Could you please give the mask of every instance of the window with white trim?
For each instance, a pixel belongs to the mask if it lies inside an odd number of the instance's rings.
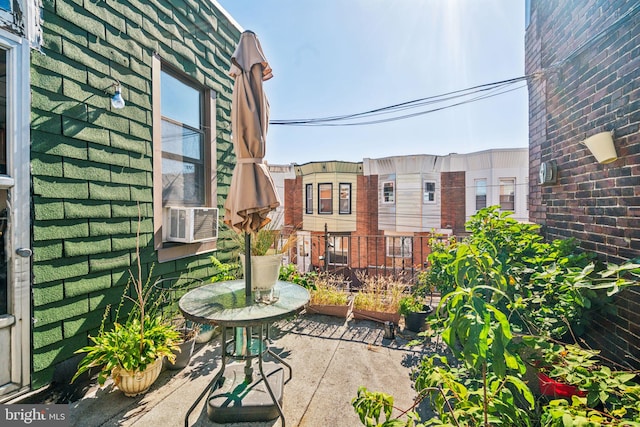
[[[308,214],[312,214],[313,212],[313,184],[306,184],[305,187],[305,213]]]
[[[333,214],[333,183],[322,183],[318,185],[318,214]]]
[[[500,209],[503,210],[514,211],[515,205],[515,178],[502,178],[499,180],[500,194]]]
[[[390,204],[395,203],[395,182],[393,181],[387,181],[382,183],[382,199],[383,203],[387,203]]]
[[[423,204],[431,204],[436,202],[436,185],[435,181],[423,181]]]

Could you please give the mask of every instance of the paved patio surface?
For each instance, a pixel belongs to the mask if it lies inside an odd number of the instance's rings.
[[[365,386],[370,390],[387,392],[395,397],[395,407],[403,409],[411,407],[416,396],[410,376],[411,370],[424,355],[433,351],[433,345],[410,347],[406,344],[416,337],[415,333],[399,331],[394,340],[384,339],[383,324],[367,321],[342,319],[326,316],[305,314],[288,321],[278,322],[272,329],[272,350],[293,367],[293,378],[284,388],[283,409],[287,426],[326,427],[355,427],[361,425],[350,403],[360,386]],[[140,397],[126,397],[109,383],[103,389],[92,385],[82,399],[70,404],[71,426],[103,426],[170,427],[184,425],[184,417],[189,407],[211,380],[221,364],[219,335],[206,344],[197,346],[189,366],[180,371],[164,371],[148,392]],[[279,419],[270,422],[217,424],[208,419],[204,399],[190,417],[190,426],[265,427],[278,427],[282,425]]]

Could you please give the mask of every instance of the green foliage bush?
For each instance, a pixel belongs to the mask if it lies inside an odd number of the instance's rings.
[[[439,334],[453,356],[452,361],[437,356],[425,358],[417,370],[415,386],[419,394],[428,396],[436,415],[424,422],[424,426],[640,426],[640,394],[634,373],[615,371],[599,363],[591,363],[593,354],[574,347],[555,347],[553,338],[572,337],[586,326],[593,311],[602,309],[610,297],[624,288],[636,285],[640,272],[640,265],[630,262],[620,265],[598,263],[593,255],[579,251],[575,242],[570,240],[543,241],[536,225],[519,223],[495,206],[479,211],[467,224],[470,236],[458,242],[434,242],[425,282],[438,288],[443,293],[431,326]],[[546,354],[550,375],[560,377],[587,392],[585,398],[559,399],[546,403],[537,402],[524,378],[528,367],[523,355]],[[556,352],[572,356],[556,359],[551,356]],[[516,338],[515,333],[532,335]],[[397,425],[410,425],[396,419]]]

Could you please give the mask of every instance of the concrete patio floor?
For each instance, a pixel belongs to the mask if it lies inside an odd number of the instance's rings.
[[[434,349],[432,344],[410,347],[406,344],[417,336],[413,333],[398,331],[394,340],[384,339],[383,325],[375,322],[348,320],[319,315],[304,314],[293,319],[275,324],[272,329],[272,350],[293,367],[293,378],[284,386],[283,409],[287,426],[331,427],[355,427],[361,425],[351,405],[359,386],[364,386],[373,391],[383,391],[394,396],[396,408],[405,409],[411,407],[416,396],[410,376],[411,370],[425,354],[432,353]],[[184,417],[188,409],[220,368],[220,339],[217,335],[209,343],[197,346],[189,366],[180,371],[164,371],[145,396],[127,397],[109,383],[103,388],[92,386],[82,398],[70,404],[71,426],[114,426],[167,427],[184,425]],[[207,418],[204,398],[190,417],[190,426],[265,427],[278,427],[282,425],[279,419],[267,422],[215,424]]]

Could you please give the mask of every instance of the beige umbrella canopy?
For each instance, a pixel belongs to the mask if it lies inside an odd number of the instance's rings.
[[[234,150],[237,157],[237,163],[234,169],[228,196],[225,203],[225,213],[224,222],[237,231],[256,232],[270,221],[268,213],[279,206],[280,202],[274,184],[267,167],[263,162],[265,154],[269,112],[269,104],[263,89],[263,82],[272,77],[271,69],[264,55],[259,41],[252,31],[244,31],[238,45],[231,59],[232,65],[229,72],[235,79],[233,91],[231,119]]]
[[[237,160],[233,173],[230,188],[225,204],[225,213],[224,222],[238,232],[245,231],[245,293],[248,299],[251,294],[251,232],[256,232],[270,221],[268,213],[279,206],[280,202],[267,166],[262,162],[265,155],[269,112],[269,105],[263,89],[263,81],[272,78],[272,73],[255,33],[246,30],[242,34],[238,45],[231,59],[232,65],[229,72],[235,79],[233,91],[231,119],[232,123],[232,137]]]

